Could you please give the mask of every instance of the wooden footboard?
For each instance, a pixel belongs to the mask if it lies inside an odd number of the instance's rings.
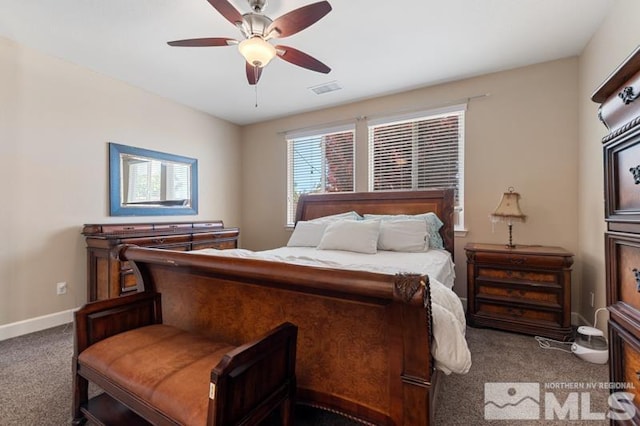
[[[162,297],[162,319],[164,323],[218,340],[238,344],[283,322],[291,322],[298,326],[296,372],[298,387],[297,402],[326,408],[375,425],[428,425],[430,415],[430,392],[432,385],[432,361],[430,353],[430,315],[424,304],[429,306],[428,279],[417,276],[401,277],[366,272],[337,270],[248,259],[221,257],[126,246],[120,253],[121,258],[130,262],[145,293],[160,293]]]

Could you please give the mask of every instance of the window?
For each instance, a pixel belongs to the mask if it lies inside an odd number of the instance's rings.
[[[445,188],[454,188],[455,218],[456,229],[464,229],[463,211],[464,197],[464,121],[465,105],[457,105],[451,107],[399,117],[389,117],[369,122],[369,191],[390,190],[411,190]]]
[[[311,193],[339,192],[354,192],[354,139],[355,129],[352,125],[348,127],[327,129],[304,134],[287,135],[288,151],[288,187],[287,210],[287,225],[291,227],[294,223],[298,199],[302,194]]]

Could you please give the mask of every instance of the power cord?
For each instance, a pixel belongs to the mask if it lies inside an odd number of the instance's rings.
[[[608,308],[604,307],[596,310],[594,314],[594,328],[597,328],[597,316],[600,311],[607,310],[607,309]]]
[[[535,340],[539,343],[540,348],[544,349],[557,350],[565,352],[572,353],[570,349],[568,350],[563,348],[562,346],[567,345],[571,346],[574,342],[564,342],[543,337],[539,336],[535,336]],[[606,310],[608,308],[604,307],[596,310],[594,314],[594,323],[593,327],[597,329],[597,316],[600,311]],[[554,346],[551,344],[562,345],[560,346]],[[605,339],[606,342],[606,336]]]
[[[564,342],[543,337],[539,336],[535,336],[535,340],[539,343],[540,348],[544,349],[557,350],[569,353],[573,352],[569,349],[565,349],[562,347],[556,347],[551,344],[564,345],[569,345],[569,346],[573,344],[573,342]]]

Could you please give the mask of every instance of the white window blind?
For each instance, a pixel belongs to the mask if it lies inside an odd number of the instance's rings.
[[[401,117],[392,117],[369,122],[369,191],[388,190],[411,190],[445,188],[455,188],[456,228],[463,228],[462,210],[464,198],[464,123],[465,105],[458,105],[444,109]]]
[[[294,224],[298,198],[303,194],[310,193],[340,192],[354,192],[354,126],[344,129],[335,129],[313,132],[316,134],[308,134],[288,135],[287,139],[288,149],[288,189],[287,212],[287,225],[292,226]]]
[[[179,163],[167,163],[166,166],[167,181],[166,196],[166,200],[189,200],[190,196],[190,165]]]
[[[126,200],[129,203],[141,202],[155,200],[159,200],[161,192],[161,161],[142,161],[136,162],[130,161],[128,173],[129,185]]]

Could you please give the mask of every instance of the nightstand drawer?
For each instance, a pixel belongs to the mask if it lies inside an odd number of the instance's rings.
[[[476,311],[476,315],[492,317],[498,320],[503,319],[511,321],[518,321],[522,320],[534,322],[543,322],[556,325],[561,324],[562,318],[561,312],[557,311],[549,311],[527,308],[520,306],[498,304],[482,300],[478,300]]]
[[[560,308],[560,296],[558,292],[528,287],[505,286],[500,283],[488,282],[481,280],[477,280],[476,285],[477,292],[476,297],[509,299],[518,302],[522,302],[541,303],[549,305],[554,305]]]
[[[562,268],[565,264],[565,260],[563,257],[555,256],[548,256],[511,252],[507,253],[491,252],[475,252],[475,261],[477,264],[504,265],[510,267],[514,267],[549,268]]]
[[[477,279],[493,280],[504,281],[514,283],[520,282],[525,283],[555,284],[556,288],[559,280],[558,274],[553,272],[512,269],[503,269],[484,267],[481,266],[477,268]]]

